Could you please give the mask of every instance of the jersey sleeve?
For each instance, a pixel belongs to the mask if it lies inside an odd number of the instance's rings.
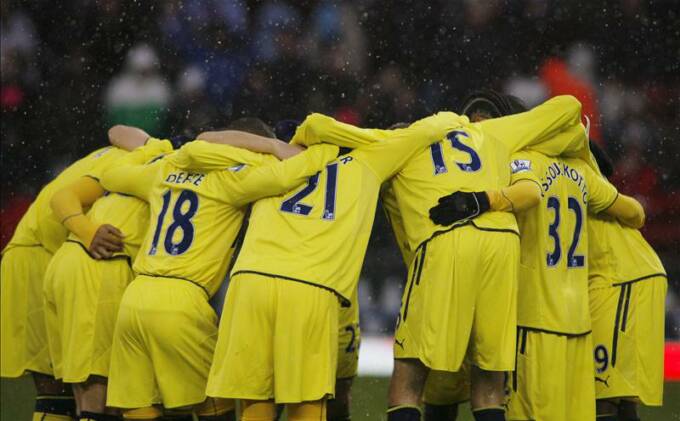
[[[86,175],[97,180],[99,180],[104,172],[113,166],[124,165],[132,163],[144,163],[160,155],[168,153],[172,151],[172,146],[170,141],[153,138],[149,138],[146,144],[137,148],[129,153],[125,152],[122,156],[118,154],[115,159],[110,159],[97,161]]]
[[[322,142],[334,144],[341,147],[355,148],[367,145],[384,140],[390,136],[391,130],[369,129],[360,128],[349,124],[343,123],[322,114],[315,113],[308,116],[297,129],[290,143],[310,146]]]
[[[526,180],[534,182],[540,187],[540,182],[538,176],[535,171],[535,163],[530,153],[526,153],[520,152],[521,153],[516,153],[511,156],[511,160],[509,166],[511,177],[510,185],[514,184],[521,180]]]
[[[235,147],[223,144],[210,143],[202,140],[197,140],[183,145],[170,160],[177,167],[183,169],[191,169],[208,171],[221,170],[237,165],[243,164],[251,166],[259,166],[279,162],[276,158],[270,155],[252,152],[245,149]]]
[[[225,178],[225,193],[228,202],[238,207],[261,198],[282,194],[302,184],[311,176],[319,172],[330,162],[337,158],[338,152],[338,147],[334,145],[321,144],[312,146],[305,151],[289,159],[272,164],[251,168],[246,171],[235,173],[236,177]]]
[[[86,246],[89,246],[99,226],[84,214],[84,208],[90,206],[105,193],[99,182],[89,177],[81,177],[70,185],[58,191],[53,195],[50,203],[55,216],[69,231],[73,233],[83,241]]]
[[[384,141],[359,148],[352,153],[354,157],[360,160],[370,167],[381,182],[391,177],[403,168],[410,159],[426,147],[444,138],[447,133],[460,126],[462,118],[453,112],[441,112],[417,121],[406,128],[393,130]]]
[[[584,166],[587,176],[588,198],[588,208],[591,213],[599,213],[610,207],[616,199],[618,195],[617,189],[603,177],[598,174],[588,166]]]
[[[527,148],[537,151],[549,156],[557,156],[563,153],[569,153],[573,156],[581,152],[585,153],[588,146],[588,141],[585,128],[581,123],[581,104],[575,97],[567,95],[555,97],[526,112],[508,116],[483,121],[478,123],[483,130],[505,144],[512,153]]]
[[[158,160],[148,164],[132,163],[126,163],[112,167],[102,174],[100,182],[105,189],[109,191],[132,195],[143,200],[148,201],[149,196],[156,178],[160,172],[162,161]]]
[[[401,214],[391,181],[384,182],[381,190],[380,197],[385,214],[391,226],[399,249],[401,253],[404,263],[407,268],[413,258],[413,254],[409,246]]]

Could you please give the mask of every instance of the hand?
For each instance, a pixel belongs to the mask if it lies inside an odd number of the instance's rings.
[[[112,225],[106,224],[102,224],[97,230],[89,246],[88,250],[95,259],[110,258],[114,252],[121,251],[123,250],[123,236],[122,232]]]
[[[447,226],[455,223],[473,218],[489,210],[490,206],[489,199],[485,192],[456,192],[450,195],[441,197],[438,204],[430,209],[430,218],[435,224]]]
[[[304,151],[305,149],[303,146],[295,144],[289,144],[275,139],[274,150],[273,154],[280,160],[284,160],[292,157]]]

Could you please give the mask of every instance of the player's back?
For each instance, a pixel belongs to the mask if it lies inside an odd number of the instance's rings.
[[[241,251],[232,272],[232,277],[240,272],[254,272],[314,284],[334,291],[348,304],[359,275],[374,218],[381,181],[366,164],[350,153],[327,165],[323,171],[309,179],[308,183],[284,195],[262,199],[253,205],[251,219],[256,222],[251,224],[246,234]]]
[[[306,184],[286,194],[261,200],[253,204],[252,219],[255,223],[248,229],[238,258],[231,276],[243,272],[252,272],[316,285],[333,291],[348,305],[359,276],[374,218],[381,183],[395,174],[414,156],[455,127],[458,120],[456,114],[440,113],[415,122],[407,128],[395,130],[381,142],[367,143],[351,152],[327,164],[324,170],[309,178]],[[307,119],[296,132],[296,137],[309,140],[313,134],[306,131]],[[329,126],[337,128],[339,123],[330,118]]]
[[[50,203],[53,194],[80,178],[89,174],[93,171],[105,167],[127,152],[120,149],[109,146],[97,150],[75,162],[62,171],[56,178],[43,187],[36,198],[20,221],[11,240],[5,250],[18,246],[30,246],[41,245],[53,254],[67,238],[68,231],[54,216]]]
[[[449,132],[445,138],[431,146],[413,158],[391,182],[403,220],[410,247],[415,250],[422,242],[428,239],[438,231],[448,229],[434,224],[429,217],[429,209],[437,204],[439,198],[447,195],[454,191],[464,191],[497,190],[508,185],[510,181],[510,173],[507,167],[511,152],[506,145],[482,131],[478,124],[463,123],[459,128]],[[471,221],[474,225],[485,229],[518,231],[514,216],[508,212],[488,212]]]
[[[183,279],[199,285],[211,296],[217,291],[225,275],[232,250],[232,246],[241,225],[245,209],[230,205],[228,201],[229,193],[224,186],[232,182],[233,172],[248,169],[236,168],[220,171],[188,171],[174,165],[171,159],[163,159],[148,165],[157,167],[148,198],[150,210],[149,226],[134,264],[134,270],[140,275],[160,276]]]
[[[654,250],[637,229],[623,225],[616,218],[605,215],[591,215],[588,219],[588,235],[591,240],[588,244],[588,251],[590,258],[589,275],[591,288],[607,287],[621,283],[644,279],[666,274],[663,264]]]
[[[616,190],[593,172],[583,161],[572,159],[549,158],[539,153],[525,152],[513,155],[511,165],[514,182],[524,178],[540,183],[542,192],[541,202],[535,207],[517,215],[521,236],[521,258],[519,284],[518,322],[519,326],[541,329],[559,333],[576,334],[587,333],[590,329],[588,290],[588,211],[599,212],[607,208],[616,198]]]

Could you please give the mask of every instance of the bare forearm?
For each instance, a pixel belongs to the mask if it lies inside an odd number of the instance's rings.
[[[275,156],[281,160],[289,158],[299,153],[302,149],[298,146],[288,144],[277,139],[269,138],[241,131],[231,130],[207,132],[201,134],[196,138],[210,143],[223,144],[248,150],[252,152],[270,154]]]
[[[108,133],[109,141],[112,145],[128,151],[132,151],[138,147],[143,146],[150,137],[150,135],[143,130],[135,127],[122,125],[115,125],[109,129]]]

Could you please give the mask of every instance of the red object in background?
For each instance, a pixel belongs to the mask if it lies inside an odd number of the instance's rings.
[[[656,211],[662,210],[659,206],[665,195],[660,186],[658,173],[655,168],[643,162],[638,157],[642,152],[631,151],[616,167],[613,175],[610,180],[618,189],[622,193],[638,197],[642,196],[648,202],[646,208]]]
[[[664,376],[666,381],[680,381],[680,342],[666,342],[665,350],[664,367]]]
[[[334,115],[337,120],[347,124],[358,125],[360,124],[360,115],[358,111],[354,108],[350,106],[346,106],[338,108],[335,112]]]
[[[0,90],[0,106],[4,109],[18,108],[23,102],[25,96],[23,90],[19,86],[13,85],[3,86]]]
[[[549,58],[544,62],[539,70],[539,74],[544,83],[548,88],[550,96],[563,95],[572,95],[578,99],[582,104],[582,114],[588,116],[591,124],[590,131],[590,138],[599,142],[602,142],[599,110],[596,101],[596,94],[594,88],[587,82],[570,73],[566,64],[564,61],[556,58]]]
[[[28,195],[18,194],[12,196],[0,209],[0,219],[2,222],[0,225],[0,249],[4,249],[4,248],[11,238],[14,232],[16,226],[31,204],[34,198]]]

